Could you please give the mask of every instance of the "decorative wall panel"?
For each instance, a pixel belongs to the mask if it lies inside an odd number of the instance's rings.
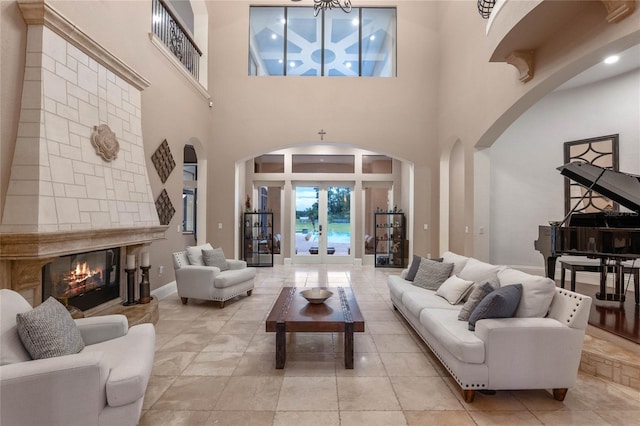
[[[618,134],[567,142],[564,143],[564,160],[565,164],[572,162],[584,162],[615,171],[619,171]],[[593,192],[579,184],[565,177],[565,215],[577,204],[574,212],[586,213],[607,210],[619,210],[619,205],[608,198]]]
[[[174,168],[176,164],[171,153],[170,148],[166,139],[165,139],[157,149],[154,153],[151,158],[154,165],[162,182],[165,183]]]
[[[161,225],[169,225],[170,222],[175,213],[175,210],[165,188],[162,192],[158,197],[155,202],[156,208]]]

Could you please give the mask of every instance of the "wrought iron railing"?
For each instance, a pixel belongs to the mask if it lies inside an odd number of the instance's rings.
[[[199,76],[199,60],[202,53],[179,19],[164,0],[152,0],[152,30],[155,35],[158,36],[174,55],[187,69],[197,80]]]

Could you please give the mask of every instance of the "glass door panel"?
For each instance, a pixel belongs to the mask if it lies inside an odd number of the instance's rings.
[[[295,196],[295,228],[294,233],[295,237],[294,244],[294,249],[295,257],[308,257],[318,254],[318,223],[319,201],[320,188],[317,186],[297,186],[294,188]]]
[[[330,186],[327,189],[327,254],[335,256],[350,256],[351,252],[351,188],[349,187]]]
[[[324,184],[316,185],[299,185],[294,187],[295,212],[294,249],[293,260],[298,263],[348,263],[352,261],[351,250],[352,241],[351,200],[351,187],[345,186],[332,186]]]

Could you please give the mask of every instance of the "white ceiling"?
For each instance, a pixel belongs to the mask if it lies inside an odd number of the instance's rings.
[[[619,61],[613,64],[607,64],[601,62],[579,74],[572,79],[559,86],[556,90],[562,90],[574,88],[610,78],[626,73],[635,69],[640,69],[640,45],[637,45],[622,52],[618,53]]]

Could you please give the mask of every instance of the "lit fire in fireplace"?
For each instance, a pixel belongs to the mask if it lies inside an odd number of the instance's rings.
[[[102,269],[91,269],[86,261],[84,262],[77,262],[75,268],[70,270],[69,273],[64,275],[63,279],[67,284],[67,288],[64,295],[71,297],[80,294],[98,287],[103,284],[103,273]]]

